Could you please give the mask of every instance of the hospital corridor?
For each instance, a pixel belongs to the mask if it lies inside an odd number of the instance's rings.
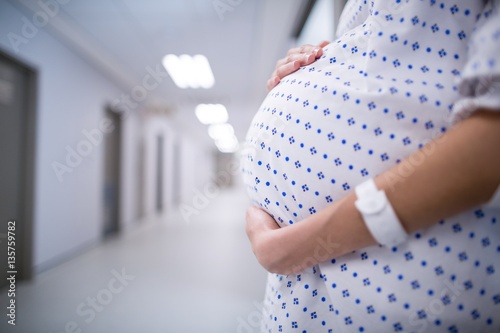
[[[143,222],[132,232],[110,239],[78,256],[40,274],[31,281],[18,283],[16,295],[18,314],[16,328],[10,328],[5,321],[0,324],[2,332],[136,332],[235,332],[258,331],[258,322],[260,315],[266,275],[253,256],[243,229],[244,217],[241,213],[248,203],[245,194],[237,189],[223,191],[213,198],[202,213],[187,224],[180,215],[160,216]],[[5,292],[1,297],[5,303]]]
[[[500,333],[500,25],[500,0],[64,0],[0,0],[0,333],[453,333]]]
[[[338,17],[344,1],[151,0],[145,1],[123,0],[0,0],[0,240],[0,309],[0,332],[40,333],[113,332],[233,333],[259,331],[267,272],[257,262],[245,232],[245,210],[252,204],[242,180],[241,151],[252,119],[266,93],[266,83],[276,63],[292,46],[334,38],[332,18]]]

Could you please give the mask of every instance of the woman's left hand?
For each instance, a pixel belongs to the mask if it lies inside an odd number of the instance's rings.
[[[311,64],[323,55],[323,48],[331,42],[328,41],[323,41],[317,45],[311,45],[309,44],[294,48],[289,50],[286,57],[278,61],[270,79],[267,81],[266,86],[267,90],[269,91],[277,85],[282,78],[298,70],[301,66],[305,66]]]
[[[275,235],[273,231],[281,228],[275,221],[273,217],[263,210],[255,206],[250,206],[246,212],[246,232],[252,246],[252,249],[257,259],[262,266],[268,270],[270,270],[269,264],[274,261],[273,260],[275,253],[274,249],[271,248],[274,242],[273,239]]]

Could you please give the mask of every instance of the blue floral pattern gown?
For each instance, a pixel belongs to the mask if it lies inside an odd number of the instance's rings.
[[[324,55],[314,63],[284,78],[266,97],[251,124],[242,158],[244,180],[252,199],[274,217],[282,227],[297,223],[351,192],[360,183],[383,172],[428,143],[420,155],[422,159],[431,154],[440,137],[456,122],[467,117],[479,108],[500,109],[500,22],[498,1],[402,0],[370,1],[354,0],[348,2],[339,22],[338,38],[324,48]],[[320,264],[295,275],[269,274],[264,304],[261,332],[377,332],[500,332],[500,207],[485,205],[444,220],[412,234],[406,242],[392,248],[373,246],[336,258],[329,258]],[[319,244],[325,252],[336,244]],[[399,176],[404,178],[412,170],[403,170]],[[411,163],[418,165],[418,158]]]

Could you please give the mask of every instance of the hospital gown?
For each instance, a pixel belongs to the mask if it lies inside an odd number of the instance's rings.
[[[428,143],[419,156],[423,158],[432,154],[442,135],[456,122],[466,118],[479,108],[500,108],[500,18],[497,12],[498,1],[403,0],[371,1],[354,0],[348,2],[341,17],[336,40],[325,47],[323,56],[315,62],[286,77],[268,94],[251,123],[242,157],[243,177],[253,202],[271,214],[282,227],[297,223],[352,192],[356,185],[383,172]],[[332,258],[294,275],[269,274],[264,303],[262,332],[499,332],[500,326],[500,207],[482,206],[444,220],[410,235],[407,241],[395,247],[371,246],[337,258]],[[339,245],[317,243],[325,251]]]

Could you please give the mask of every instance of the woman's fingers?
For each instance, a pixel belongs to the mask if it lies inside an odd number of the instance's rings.
[[[291,73],[296,71],[298,69],[303,65],[303,63],[299,61],[294,61],[287,63],[280,66],[276,68],[276,69],[273,76],[277,76],[280,79]]]
[[[319,47],[322,48],[329,44],[330,42],[326,40],[325,40],[318,44]]]
[[[278,61],[276,68],[267,82],[266,86],[268,91],[278,84],[282,78],[296,71],[302,66],[308,65],[315,61],[316,57],[312,54],[293,54],[295,55],[290,55],[285,58]]]
[[[290,54],[286,57],[282,59],[278,60],[277,64],[276,65],[276,69],[287,64],[294,62],[299,62],[301,66],[302,65],[306,65],[312,62],[317,58],[316,54],[318,54],[319,50],[314,51],[316,52],[306,53],[300,53]]]
[[[278,60],[275,69],[270,78],[266,83],[266,87],[268,91],[278,84],[282,78],[298,70],[301,66],[305,66],[310,64],[323,55],[323,47],[330,43],[328,41],[324,41],[317,45],[311,45],[309,44],[290,49],[285,58]]]
[[[275,229],[279,229],[279,225],[275,221],[268,213],[261,209],[255,206],[252,206],[247,209],[246,216],[246,229],[247,235],[251,238],[256,234],[258,234],[264,231],[274,230]]]
[[[322,46],[316,45],[307,44],[299,47],[293,48],[288,51],[287,55],[296,54],[303,54],[312,53],[315,51],[319,50],[321,47]]]
[[[280,82],[280,78],[278,76],[274,75],[267,81],[266,86],[267,90],[269,91],[273,88]]]

